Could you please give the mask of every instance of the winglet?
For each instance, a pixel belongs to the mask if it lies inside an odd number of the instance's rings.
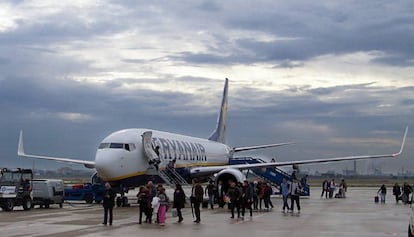
[[[18,148],[17,153],[18,156],[25,156],[24,148],[23,143],[23,132],[21,129],[19,136]]]
[[[405,143],[408,132],[408,125],[405,130],[405,131],[402,142],[400,150],[398,153],[394,153],[393,156],[394,157],[396,157],[402,153]]]

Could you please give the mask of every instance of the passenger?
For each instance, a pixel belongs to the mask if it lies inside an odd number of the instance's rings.
[[[335,181],[333,178],[329,184],[329,198],[333,198],[333,193],[335,192],[336,186]]]
[[[223,187],[221,179],[220,181],[219,179],[217,187],[217,191],[216,191],[218,203],[220,208],[223,208],[225,203],[224,200],[224,192],[225,194]]]
[[[230,200],[229,205],[231,212],[231,216],[230,218],[234,219],[234,209],[236,209],[237,210],[238,218],[240,218],[240,201],[242,192],[238,185],[233,181],[230,181],[230,186],[227,192],[227,196],[228,196]]]
[[[393,194],[395,197],[396,203],[399,203],[401,193],[401,189],[399,185],[397,184],[399,183],[395,183],[393,187]]]
[[[413,191],[411,186],[406,182],[405,181],[403,187],[402,202],[405,204],[407,204],[409,200],[410,195],[412,192]]]
[[[283,211],[281,212],[285,213],[285,208],[289,211],[288,199],[289,193],[289,184],[286,179],[287,178],[283,178],[282,183],[280,187],[283,200]]]
[[[325,193],[325,198],[328,198],[329,187],[329,183],[327,179],[325,179],[322,184],[322,188],[321,199]]]
[[[256,179],[253,183],[253,208],[254,210],[258,210],[258,182]]]
[[[265,206],[266,210],[270,210],[274,208],[273,204],[271,200],[271,196],[273,193],[273,191],[271,185],[267,183],[264,183],[265,189],[264,198]]]
[[[380,195],[381,201],[381,203],[385,203],[385,199],[387,191],[385,184],[383,184],[380,188],[377,193],[381,194]]]
[[[303,188],[306,184],[307,186],[307,183],[308,175],[306,175],[302,177],[301,182]]]
[[[262,210],[262,202],[264,199],[265,191],[265,187],[264,183],[263,183],[259,181],[258,184],[258,191],[257,189],[258,197],[259,209]]]
[[[149,191],[145,186],[141,186],[137,195],[139,207],[139,220],[138,224],[142,224],[142,217],[144,213],[146,218],[145,220],[145,223],[147,223],[150,215],[150,195]]]
[[[209,202],[211,209],[214,209],[214,204],[215,198],[216,188],[213,181],[211,179],[209,183],[206,187],[204,193],[205,191],[205,195],[207,194],[209,198]]]
[[[159,170],[159,164],[161,163],[160,154],[160,146],[158,145],[154,147],[153,145],[153,149],[157,156],[158,157],[151,162],[154,164],[154,165],[157,171]]]
[[[346,196],[345,194],[347,190],[347,185],[344,179],[342,179],[340,184],[339,186],[339,190],[337,194],[336,193],[335,198],[345,198]]]
[[[157,191],[152,181],[148,181],[147,184],[146,188],[148,189],[150,195],[150,199],[149,202],[152,203],[154,197],[156,197],[157,193]],[[151,206],[149,211],[149,215],[147,221],[147,222],[151,224],[152,223],[152,219],[153,211],[154,211],[152,206]]]
[[[296,178],[294,179],[293,179],[292,183],[290,186],[290,192],[289,192],[291,199],[291,203],[290,210],[292,214],[294,211],[294,202],[296,202],[296,203],[298,211],[299,214],[301,209],[300,206],[300,195],[302,191],[302,189],[301,185]]]
[[[297,179],[296,172],[296,170],[293,170],[291,176],[292,179]]]
[[[341,181],[340,187],[343,189],[343,198],[346,198],[347,186],[347,184],[343,178]]]
[[[165,190],[162,186],[159,190],[158,199],[159,197],[159,203],[160,205],[158,211],[158,221],[160,226],[164,226],[165,224],[166,216],[166,212],[169,205],[169,199],[166,193],[165,194]]]
[[[250,213],[250,217],[252,217],[252,213],[253,193],[253,187],[252,182],[250,185],[249,183],[246,179],[243,183],[242,198],[242,211],[241,209],[242,215],[243,220],[245,215],[245,210],[246,208],[249,209]]]
[[[192,192],[190,199],[190,200],[194,206],[194,211],[196,218],[197,219],[193,222],[196,223],[200,223],[201,219],[200,210],[200,205],[202,204],[203,200],[204,191],[202,187],[199,183],[197,179],[193,179],[192,182],[193,183]]]
[[[185,199],[186,197],[181,185],[180,184],[176,184],[176,187],[174,193],[173,208],[176,208],[177,212],[178,219],[178,223],[181,223],[183,220],[181,209],[184,208],[185,204]]]
[[[156,193],[157,197],[158,197],[162,190],[163,189],[164,189],[162,184],[158,184],[156,189]],[[159,225],[159,213],[158,211],[156,212],[157,214],[155,223],[158,223]]]
[[[113,208],[115,204],[115,200],[116,194],[113,190],[110,184],[108,182],[106,183],[105,184],[105,188],[103,200],[104,214],[104,220],[102,224],[105,225],[107,225],[108,221],[108,214],[109,216],[109,225],[112,225],[113,219]]]

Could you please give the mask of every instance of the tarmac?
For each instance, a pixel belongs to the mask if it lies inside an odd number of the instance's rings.
[[[167,214],[166,226],[160,226],[156,224],[138,224],[138,207],[133,203],[130,207],[114,208],[114,221],[112,226],[106,226],[102,225],[103,210],[101,205],[73,204],[65,203],[61,209],[58,205],[53,205],[48,209],[36,208],[25,212],[21,207],[17,207],[11,212],[0,211],[0,236],[4,237],[37,236],[59,237],[76,236],[92,237],[99,236],[181,236],[195,236],[199,237],[208,236],[220,236],[295,237],[328,237],[339,236],[343,237],[400,236],[407,236],[408,222],[411,211],[410,205],[396,204],[390,188],[385,204],[373,203],[377,188],[349,188],[345,199],[326,199],[320,197],[320,188],[311,188],[311,197],[301,199],[301,213],[281,213],[282,199],[275,196],[272,200],[275,207],[270,211],[253,212],[253,219],[247,216],[244,220],[230,219],[230,212],[226,209],[201,209],[201,224],[194,224],[191,209],[186,207],[183,211],[184,223],[177,223],[177,218],[171,216],[171,210]],[[131,202],[137,202],[133,198],[131,194]]]

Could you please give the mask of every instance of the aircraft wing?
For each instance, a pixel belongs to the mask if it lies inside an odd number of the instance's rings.
[[[277,147],[282,146],[294,144],[295,143],[289,142],[287,142],[285,143],[270,144],[264,145],[253,146],[245,147],[235,147],[233,148],[233,152],[248,151],[246,150],[260,149],[273,147]]]
[[[34,158],[39,159],[52,160],[62,162],[73,163],[78,164],[82,164],[87,168],[95,168],[95,162],[91,161],[81,160],[66,158],[55,157],[43,156],[26,154],[24,150],[23,143],[23,133],[24,132],[20,131],[18,147],[17,154],[18,156],[23,157]]]
[[[272,167],[292,165],[309,164],[322,163],[343,161],[354,160],[370,159],[387,158],[394,158],[398,156],[402,153],[405,143],[406,138],[408,131],[408,126],[405,131],[401,146],[399,152],[390,154],[370,155],[350,156],[344,157],[340,157],[317,159],[304,160],[294,161],[276,162],[264,163],[246,164],[228,165],[222,166],[200,167],[196,167],[191,170],[191,173],[197,175],[195,174],[213,173],[218,172],[224,169],[237,169],[242,170],[259,168]]]

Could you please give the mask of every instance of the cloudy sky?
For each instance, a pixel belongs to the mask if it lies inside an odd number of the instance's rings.
[[[276,156],[278,160],[295,160],[349,155],[390,153],[398,151],[405,125],[413,126],[409,135],[405,152],[399,159],[359,162],[360,173],[379,166],[385,172],[414,169],[414,93],[414,1],[158,1],[84,1],[28,1],[6,0],[0,3],[0,167],[31,167],[33,161],[16,157],[16,150],[19,130],[23,128],[27,153],[93,160],[96,148],[102,139],[113,131],[126,128],[151,128],[207,138],[214,127],[225,77],[230,79],[227,141],[230,146],[239,146],[291,141],[298,142],[295,146],[258,151],[254,154],[270,159]],[[305,170],[327,170],[352,168],[352,163],[343,163],[305,166]],[[54,168],[64,164],[47,161],[36,161],[36,168]]]

